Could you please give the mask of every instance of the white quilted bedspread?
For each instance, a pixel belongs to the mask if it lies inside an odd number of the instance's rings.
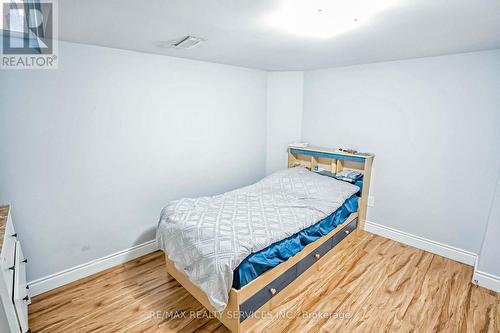
[[[157,241],[161,248],[175,264],[177,268],[185,273],[191,281],[206,293],[211,304],[220,311],[227,306],[229,292],[232,285],[234,269],[249,255],[290,236],[314,224],[332,213],[342,205],[344,201],[360,189],[356,186],[311,172],[301,166],[277,172],[252,185],[212,197],[185,198],[170,202],[162,211],[157,230]]]

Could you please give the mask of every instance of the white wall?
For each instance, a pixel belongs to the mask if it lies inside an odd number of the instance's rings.
[[[154,233],[161,208],[170,200],[182,197],[215,194],[255,182],[265,174],[266,124],[266,72],[235,67],[77,44],[60,43],[60,69],[49,71],[0,71],[0,202],[12,204],[13,219],[29,261],[27,277],[31,280],[102,257],[154,238]]]
[[[290,143],[299,141],[301,136],[301,132],[303,93],[303,72],[268,72],[267,93],[267,148],[266,173],[268,174],[287,167],[287,155],[286,148]]]
[[[368,220],[379,224],[474,253],[478,253],[485,228],[500,162],[500,50],[491,51],[310,71],[306,72],[304,78],[304,105],[302,139],[318,145],[349,147],[376,153],[371,191],[375,198],[375,206],[368,209]]]
[[[492,201],[488,222],[481,249],[479,255],[474,279],[478,280],[479,284],[486,287],[500,292],[500,209],[500,172],[497,181],[495,195]]]

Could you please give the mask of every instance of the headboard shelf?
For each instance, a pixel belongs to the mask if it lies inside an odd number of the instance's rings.
[[[347,153],[339,150],[314,146],[298,146],[290,145],[288,148],[288,167],[291,168],[299,165],[313,170],[317,166],[333,174],[335,174],[345,169],[350,169],[359,171],[363,173],[363,183],[359,209],[358,213],[360,230],[364,228],[364,223],[366,219],[366,214],[369,190],[371,174],[372,164],[375,155],[370,153],[362,154],[358,153],[354,154]]]
[[[301,154],[308,155],[316,157],[321,157],[338,159],[351,161],[359,163],[363,163],[367,159],[373,158],[375,156],[370,153],[362,154],[358,153],[352,154],[340,151],[337,149],[326,148],[314,146],[295,146],[291,145],[287,147],[290,154]]]

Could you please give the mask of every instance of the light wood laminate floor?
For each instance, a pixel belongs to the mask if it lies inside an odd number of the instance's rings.
[[[362,233],[361,237],[352,237],[337,246],[335,255],[325,264],[322,278],[312,277],[290,297],[277,306],[271,313],[267,313],[251,330],[258,332],[500,332],[500,295],[470,284],[473,268],[369,233]],[[157,252],[38,296],[34,298],[29,308],[31,332],[229,332],[217,320],[209,317],[202,306],[174,280],[166,275],[163,252]]]

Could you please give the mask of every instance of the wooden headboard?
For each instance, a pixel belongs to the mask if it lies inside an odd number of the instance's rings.
[[[312,170],[317,166],[334,174],[346,169],[356,170],[363,173],[363,183],[358,214],[358,227],[363,230],[366,219],[366,213],[368,201],[372,164],[375,155],[370,153],[364,154],[351,154],[334,149],[312,146],[303,147],[290,145],[288,148],[288,167],[303,166]]]

